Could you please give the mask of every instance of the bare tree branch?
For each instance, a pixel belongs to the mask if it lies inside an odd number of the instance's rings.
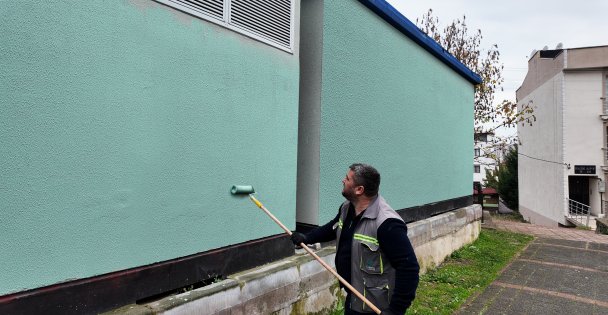
[[[474,133],[494,133],[497,129],[515,127],[519,123],[532,125],[536,120],[531,102],[524,105],[518,110],[516,103],[506,100],[494,105],[495,93],[501,89],[504,79],[502,74],[504,66],[500,61],[500,53],[496,44],[490,46],[490,48],[484,51],[480,48],[483,36],[480,29],[470,34],[466,21],[466,16],[455,20],[445,28],[440,29],[439,19],[433,15],[433,10],[429,9],[421,18],[416,20],[417,26],[425,33],[436,41],[447,51],[476,73],[482,78],[482,83],[475,87],[474,108]],[[506,141],[502,144],[517,143],[517,139],[507,139],[498,137],[498,141]]]

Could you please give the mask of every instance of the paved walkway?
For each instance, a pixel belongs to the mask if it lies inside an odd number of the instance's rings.
[[[608,283],[608,236],[595,234],[595,232],[568,228],[551,228],[509,221],[494,221],[494,226],[499,229],[533,235],[537,237],[515,260],[504,269],[498,279],[478,295],[468,300],[458,314],[608,314],[608,291],[605,287]]]
[[[608,244],[608,235],[598,234],[593,231],[584,230],[573,228],[548,227],[519,222],[493,219],[492,223],[497,229],[532,235],[542,238],[548,238],[581,241]]]

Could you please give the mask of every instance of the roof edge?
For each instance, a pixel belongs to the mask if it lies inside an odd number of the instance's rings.
[[[363,4],[398,30],[430,53],[448,66],[460,75],[475,85],[482,83],[481,77],[466,66],[457,59],[426,34],[419,29],[419,28],[392,6],[384,0],[358,0]]]

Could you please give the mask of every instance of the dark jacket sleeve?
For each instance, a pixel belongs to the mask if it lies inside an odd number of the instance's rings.
[[[338,213],[335,218],[330,221],[324,225],[316,228],[306,234],[306,239],[307,243],[312,244],[320,242],[328,242],[336,239],[336,234],[334,226],[338,221],[340,214],[338,210]]]
[[[381,248],[396,271],[395,286],[390,302],[390,309],[396,314],[404,314],[414,299],[419,280],[419,265],[415,253],[407,235],[407,227],[405,223],[397,219],[387,219],[378,229],[378,240]]]

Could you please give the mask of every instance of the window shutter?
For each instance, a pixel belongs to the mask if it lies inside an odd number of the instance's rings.
[[[156,1],[203,19],[223,26],[232,30],[246,35],[256,40],[261,41],[280,49],[291,52],[292,46],[292,13],[293,0],[154,0]]]
[[[291,14],[292,0],[231,0],[230,22],[231,24],[247,30],[286,48],[291,48]]]
[[[173,2],[186,8],[218,19],[223,20],[223,14],[224,0],[170,0],[168,1]]]

